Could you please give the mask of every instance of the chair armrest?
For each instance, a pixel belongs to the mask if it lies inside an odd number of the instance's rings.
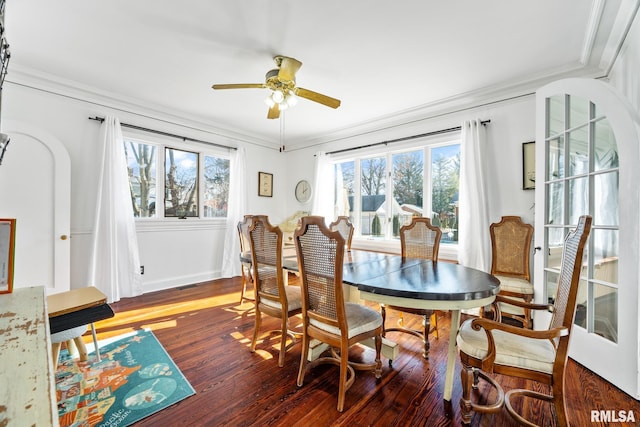
[[[545,310],[550,312],[554,312],[554,306],[551,304],[538,304],[526,302],[525,301],[503,296],[504,295],[496,295],[495,303],[500,302],[523,308],[534,310]]]
[[[477,331],[484,329],[487,336],[488,343],[487,354],[482,361],[482,369],[486,372],[493,372],[493,366],[496,355],[496,349],[495,342],[492,331],[497,330],[532,339],[545,339],[552,340],[559,337],[568,335],[568,329],[564,327],[553,328],[545,330],[536,330],[526,329],[519,327],[498,322],[490,319],[482,318],[477,318],[472,320],[471,327]]]

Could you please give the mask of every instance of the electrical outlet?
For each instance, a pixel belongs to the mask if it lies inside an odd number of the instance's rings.
[[[144,275],[145,271],[145,268],[143,264],[141,267],[140,265],[140,274],[143,275]]]

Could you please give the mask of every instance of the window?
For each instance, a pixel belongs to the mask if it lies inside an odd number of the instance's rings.
[[[229,189],[230,163],[228,158],[202,151],[191,151],[125,138],[124,145],[127,162],[132,202],[135,218],[226,218]],[[158,193],[164,197],[158,202],[156,198]]]
[[[348,215],[356,227],[356,235],[367,239],[384,241],[398,239],[400,227],[411,222],[413,216],[430,216],[433,224],[441,227],[443,232],[442,243],[456,244],[458,240],[458,196],[460,165],[460,146],[457,140],[445,143],[417,146],[392,152],[372,154],[336,161],[334,165],[335,199],[334,209],[335,215]]]

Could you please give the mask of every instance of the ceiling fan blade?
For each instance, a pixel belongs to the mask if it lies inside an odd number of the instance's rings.
[[[304,88],[296,87],[294,91],[296,95],[327,106],[335,109],[339,107],[342,101]]]
[[[279,118],[280,114],[280,110],[278,104],[275,104],[269,109],[267,117],[269,119],[275,119]]]
[[[260,83],[248,83],[244,84],[216,84],[212,85],[212,89],[216,90],[221,89],[232,89],[253,88],[263,88],[267,87],[264,84]]]
[[[295,81],[295,75],[302,65],[301,62],[293,58],[287,57],[282,57],[280,66],[278,76],[281,80],[288,81]]]

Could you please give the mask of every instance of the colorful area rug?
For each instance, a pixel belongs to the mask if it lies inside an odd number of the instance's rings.
[[[100,344],[101,362],[96,361],[95,354],[90,354],[87,362],[71,359],[66,350],[62,350],[56,374],[56,388],[60,427],[99,426],[128,426],[189,396],[196,392],[174,363],[152,332],[147,330],[109,340],[108,344]]]

